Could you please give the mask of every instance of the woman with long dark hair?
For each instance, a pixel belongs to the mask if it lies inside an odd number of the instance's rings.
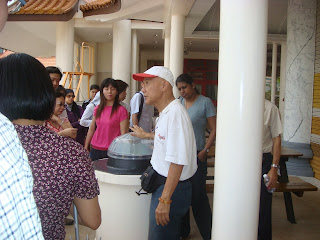
[[[87,136],[85,145],[85,149],[89,151],[90,144],[91,142],[91,146],[90,157],[95,160],[107,157],[107,151],[110,145],[114,138],[120,135],[127,133],[129,129],[128,118],[128,112],[124,107],[120,105],[119,100],[119,91],[118,86],[115,80],[111,78],[106,78],[101,84],[100,104],[95,107],[92,120]]]

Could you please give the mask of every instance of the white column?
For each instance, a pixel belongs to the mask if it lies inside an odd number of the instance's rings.
[[[170,70],[172,71],[174,78],[174,82],[178,76],[183,73],[184,48],[184,34],[185,16],[176,14],[178,15],[173,15],[171,18],[171,23],[170,44]],[[173,91],[174,92],[174,96],[177,97],[180,95],[178,90],[175,85]]]
[[[170,68],[170,37],[166,35],[165,34],[164,50],[164,66],[168,68]]]
[[[264,106],[264,94],[266,66],[267,27],[268,5],[268,0],[245,0],[239,1],[226,0],[221,1],[220,12],[219,70],[217,128],[214,199],[212,239],[221,240],[257,240],[259,206],[262,148],[262,130]]]
[[[309,144],[311,135],[312,108],[313,98],[314,63],[315,57],[315,42],[316,16],[317,0],[288,0],[288,7],[287,30],[287,52],[285,100],[283,135],[283,141]]]
[[[287,47],[286,43],[282,43],[281,46],[281,53],[280,72],[280,81],[279,106],[279,110],[281,118],[282,125],[283,125],[284,115],[284,98],[285,94],[286,78],[286,57]]]
[[[131,73],[133,74],[138,72],[138,49],[137,34],[136,30],[132,30],[132,56],[131,69]],[[135,81],[130,75],[131,83],[127,92],[127,98],[130,99],[137,91],[137,81]]]
[[[117,22],[113,23],[113,48],[112,71],[112,77],[115,79],[119,79],[125,82],[130,85],[131,73],[131,20],[122,20]],[[130,99],[128,96],[124,102],[129,103]]]
[[[276,80],[277,66],[277,44],[275,43],[273,43],[272,54],[272,73],[271,90],[271,102],[274,103],[275,103],[276,86],[277,84]]]
[[[60,68],[61,68],[62,72],[73,71],[73,66],[74,66],[73,62],[74,58],[74,20],[71,20],[67,22],[57,22],[56,25],[56,66]]]

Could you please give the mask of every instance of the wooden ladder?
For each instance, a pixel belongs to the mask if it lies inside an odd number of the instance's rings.
[[[87,76],[88,92],[88,98],[90,98],[89,94],[90,90],[90,79],[94,74],[94,47],[86,42],[82,42],[81,49],[81,65],[79,61],[78,62],[79,56],[79,50],[78,48],[77,55],[77,62],[73,72],[63,72],[65,75],[63,81],[62,86],[65,87],[67,80],[69,80],[68,90],[72,88],[72,83],[74,76],[80,76],[79,79],[75,93],[75,98],[77,98],[83,77],[83,76]],[[89,59],[89,72],[84,72],[83,68],[84,64],[84,50],[86,47],[89,51],[89,55],[88,53]]]
[[[90,98],[89,94],[90,84],[90,78],[94,75],[93,73],[83,72],[62,72],[65,74],[62,85],[64,87],[70,89],[72,88],[72,83],[74,75],[75,76],[80,76],[79,79],[77,86],[77,88],[75,92],[75,98],[77,98],[83,77],[83,76],[87,76],[88,92],[88,98]],[[67,81],[68,80],[69,80],[69,84],[68,87],[65,86]]]

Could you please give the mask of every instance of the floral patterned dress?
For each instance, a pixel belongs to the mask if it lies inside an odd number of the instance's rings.
[[[49,239],[60,240],[65,239],[64,219],[68,214],[73,200],[75,196],[82,199],[91,199],[95,197],[99,194],[99,189],[97,179],[96,179],[92,163],[87,151],[81,145],[70,138],[60,136],[46,127],[38,125],[29,125],[25,126],[19,125],[15,125],[19,137],[28,157],[34,180],[33,194],[38,208],[41,221],[44,238]]]

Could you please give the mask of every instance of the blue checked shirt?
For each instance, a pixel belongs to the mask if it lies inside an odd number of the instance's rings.
[[[42,233],[41,224],[37,208],[34,199],[32,191],[33,187],[33,179],[27,156],[19,140],[14,127],[9,120],[0,113],[0,240],[17,239],[21,240],[26,239],[44,239]]]

